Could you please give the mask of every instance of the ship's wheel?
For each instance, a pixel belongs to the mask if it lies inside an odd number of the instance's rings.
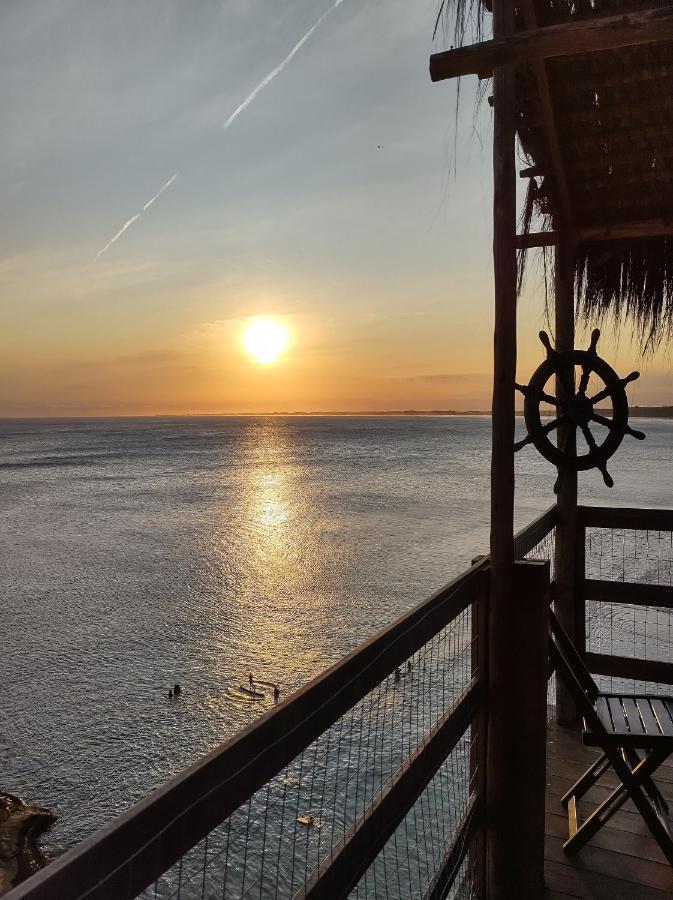
[[[562,470],[578,471],[596,468],[600,470],[606,485],[612,487],[614,482],[607,470],[607,461],[617,450],[626,434],[642,441],[645,437],[644,433],[631,429],[628,423],[629,409],[625,386],[640,376],[637,371],[621,379],[611,366],[597,355],[596,348],[601,331],[594,329],[588,350],[555,351],[545,331],[540,332],[540,338],[547,352],[547,358],[533,374],[528,385],[515,385],[524,396],[524,416],[528,435],[514,446],[516,452],[531,442],[545,458]],[[555,409],[555,417],[543,423],[541,406],[547,404]],[[561,446],[555,445],[549,436],[560,427],[566,437]],[[578,452],[580,434],[586,444],[587,452]],[[557,377],[562,387],[562,396],[554,395]],[[600,384],[591,396],[588,391],[591,382]],[[603,414],[609,411],[599,404],[611,403],[611,415]]]

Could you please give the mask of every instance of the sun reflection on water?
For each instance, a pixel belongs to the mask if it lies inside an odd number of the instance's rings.
[[[274,703],[272,688],[265,690],[263,700],[234,703],[231,698],[251,670],[258,680],[280,684],[283,698],[333,661],[334,651],[324,619],[331,614],[331,590],[324,577],[327,563],[325,538],[315,492],[298,446],[297,427],[281,419],[252,420],[245,428],[237,448],[237,502],[222,509],[222,525],[218,535],[222,568],[237,560],[236,570],[226,569],[228,588],[223,590],[219,600],[227,628],[209,635],[212,662],[219,670],[223,693],[207,705],[210,713],[230,731],[233,719],[242,727]]]

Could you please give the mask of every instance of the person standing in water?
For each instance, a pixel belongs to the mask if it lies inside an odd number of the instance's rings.
[[[280,690],[278,684],[274,685],[273,695],[274,701],[275,702],[277,703],[280,697]]]
[[[250,671],[248,678],[249,684],[249,686],[252,690],[253,686],[254,680],[252,671],[251,673]]]

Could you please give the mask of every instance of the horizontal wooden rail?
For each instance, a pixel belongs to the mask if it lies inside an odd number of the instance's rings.
[[[488,587],[488,564],[485,558],[411,611],[394,622],[220,747],[14,889],[6,900],[72,900],[86,894],[87,900],[132,900],[287,765],[331,725],[463,611]]]
[[[657,509],[580,506],[578,510],[578,521],[586,527],[616,528],[630,530],[673,531],[673,510],[667,509]]]
[[[592,673],[602,675],[649,682],[673,685],[673,663],[639,659],[628,657],[587,652],[585,656],[586,665]]]
[[[514,539],[514,552],[516,560],[524,557],[536,547],[553,529],[557,522],[557,506],[553,505],[526,527],[517,533]]]
[[[586,600],[632,605],[673,609],[673,586],[621,582],[593,579],[585,579],[584,596]]]
[[[625,222],[602,226],[580,227],[571,232],[579,242],[596,242],[651,237],[673,236],[673,219],[666,219],[662,218]],[[553,231],[545,232],[532,232],[516,235],[516,249],[527,249],[539,247],[552,246],[558,243],[559,237],[557,232]]]
[[[510,37],[487,41],[434,54],[430,58],[430,74],[432,82],[472,74],[489,77],[496,68],[504,65],[620,48],[635,45],[673,40],[673,9],[669,6],[618,15],[592,17],[519,32]]]
[[[424,737],[419,744],[359,817],[342,840],[322,862],[304,889],[295,895],[295,900],[345,900],[391,836],[468,728],[477,711],[480,683],[474,679],[454,707],[448,711]]]

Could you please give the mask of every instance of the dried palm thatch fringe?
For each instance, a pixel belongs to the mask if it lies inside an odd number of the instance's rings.
[[[673,43],[659,43],[547,61],[547,70],[556,129],[559,134],[572,214],[571,227],[595,226],[606,227],[620,223],[673,217],[673,129],[670,124],[673,92]],[[611,319],[617,325],[632,324],[645,352],[673,337],[673,237],[656,237],[578,244],[575,249],[575,296],[578,319],[593,322]],[[537,230],[560,230],[564,226],[536,77],[525,64],[517,68],[516,92],[519,142],[525,162],[545,175],[530,182],[520,221],[521,233]],[[537,22],[541,26],[671,4],[668,0],[533,0]],[[481,39],[488,27],[485,0],[442,0],[439,15],[445,37],[456,46]],[[548,313],[554,280],[545,276],[551,271],[554,250],[542,248]],[[519,290],[523,283],[527,251],[520,251],[518,260]],[[524,28],[516,0],[518,28]]]
[[[673,239],[668,237],[634,239],[630,241],[580,244],[577,248],[575,262],[575,289],[579,312],[585,320],[599,322],[612,315],[619,321],[629,320],[634,324],[644,350],[652,351],[664,340],[669,340],[673,335]]]

